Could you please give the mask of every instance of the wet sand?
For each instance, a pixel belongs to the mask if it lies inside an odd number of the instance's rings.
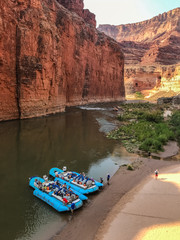
[[[156,169],[161,169],[165,167],[168,167],[177,165],[177,161],[168,161],[149,159],[142,158],[138,158],[135,162],[135,171],[130,171],[126,170],[126,167],[121,167],[117,172],[112,178],[109,186],[105,184],[104,189],[98,193],[93,195],[89,197],[89,202],[82,208],[76,211],[72,217],[70,216],[69,222],[57,235],[53,237],[53,240],[73,240],[82,239],[91,240],[98,239],[99,236],[102,237],[105,232],[104,227],[103,229],[104,224],[114,219],[114,212],[112,215],[112,210],[121,199],[121,206],[124,206],[124,204],[129,202],[130,198],[122,197],[124,196],[135,187],[139,186],[140,183],[145,182],[149,180]],[[110,216],[110,220],[108,220],[107,216]],[[126,228],[129,228],[127,222]],[[97,233],[101,234],[97,236]]]

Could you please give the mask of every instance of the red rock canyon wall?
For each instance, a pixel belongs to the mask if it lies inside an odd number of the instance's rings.
[[[137,23],[116,26],[108,25],[100,25],[98,29],[118,41],[123,50],[125,57],[125,76],[126,94],[130,95],[138,91],[143,91],[145,95],[151,95],[151,92],[166,91],[172,91],[177,95],[180,91],[180,76],[179,72],[180,66],[180,8],[178,8],[165,13],[161,14],[149,20]]]
[[[84,19],[86,22],[94,26],[95,28],[96,26],[95,14],[91,13],[88,9],[84,9],[84,4],[83,0],[57,0],[59,3],[72,12],[74,12]]]
[[[10,0],[4,1],[0,0],[0,120],[5,120],[21,118],[29,118],[64,111],[65,107],[81,104],[106,101],[123,100],[125,95],[123,75],[124,73],[124,57],[121,51],[121,47],[112,39],[97,31],[94,26],[93,15],[89,12],[83,10],[83,2],[79,0],[80,5],[74,5],[73,13],[59,3],[68,1],[44,0]]]

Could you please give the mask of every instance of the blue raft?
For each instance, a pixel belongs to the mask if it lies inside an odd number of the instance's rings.
[[[63,198],[63,197],[58,196],[53,188],[49,189],[49,187],[45,187],[52,184],[56,184],[55,183],[54,181],[46,181],[43,179],[39,177],[32,177],[29,182],[29,185],[33,188],[35,189],[33,193],[33,195],[37,197],[45,202],[49,205],[51,206],[59,212],[71,211],[71,204],[74,203],[76,209],[80,208],[83,204],[82,200],[86,200],[87,198],[86,196],[82,196],[84,195],[78,193],[78,194],[73,191],[73,194],[78,195],[78,198],[77,198],[70,202],[69,200],[66,205],[65,203],[64,205]],[[38,182],[44,188],[43,191],[40,189],[37,183]]]
[[[78,193],[87,194],[92,193],[98,190],[100,186],[101,188],[103,185],[102,183],[98,182],[91,178],[89,178],[83,174],[83,175],[73,171],[64,171],[58,168],[52,168],[51,170],[50,168],[49,174],[54,177],[55,177],[55,180],[57,180],[61,183],[63,184],[66,183],[68,187],[69,186],[76,191],[80,192]]]

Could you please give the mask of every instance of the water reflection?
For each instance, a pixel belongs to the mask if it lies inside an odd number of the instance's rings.
[[[80,172],[84,171],[90,174],[93,178],[106,177],[107,169],[113,174],[121,163],[128,162],[130,159],[125,159],[116,152],[114,147],[119,148],[114,141],[108,140],[103,133],[99,131],[99,121],[96,119],[105,119],[102,122],[108,123],[106,117],[109,115],[105,112],[97,111],[88,111],[80,109],[71,109],[66,113],[44,118],[26,120],[22,121],[15,121],[0,123],[0,176],[1,188],[0,209],[1,215],[0,224],[1,226],[0,239],[12,240],[13,239],[48,239],[50,234],[53,234],[66,224],[68,220],[68,214],[59,214],[42,202],[34,197],[31,190],[28,186],[28,178],[31,176],[41,176],[48,173],[50,168],[56,166],[61,168],[64,164],[70,169]],[[48,229],[49,236],[47,235],[45,229]]]

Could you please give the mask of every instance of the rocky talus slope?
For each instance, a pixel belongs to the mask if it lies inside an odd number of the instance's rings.
[[[118,41],[123,50],[125,57],[125,76],[126,94],[129,96],[138,91],[142,91],[143,94],[149,97],[153,94],[161,91],[165,91],[175,95],[180,92],[180,8],[178,8],[165,13],[161,14],[149,20],[137,23],[116,26],[108,25],[100,25],[98,29]]]
[[[0,120],[19,119],[40,116],[54,113],[64,111],[66,106],[71,106],[88,103],[96,102],[120,100],[124,99],[125,94],[123,74],[124,74],[124,56],[118,43],[102,33],[96,30],[95,25],[96,25],[95,16],[88,11],[83,9],[83,0],[74,0],[68,1],[64,0],[8,0],[6,1],[0,1]]]

